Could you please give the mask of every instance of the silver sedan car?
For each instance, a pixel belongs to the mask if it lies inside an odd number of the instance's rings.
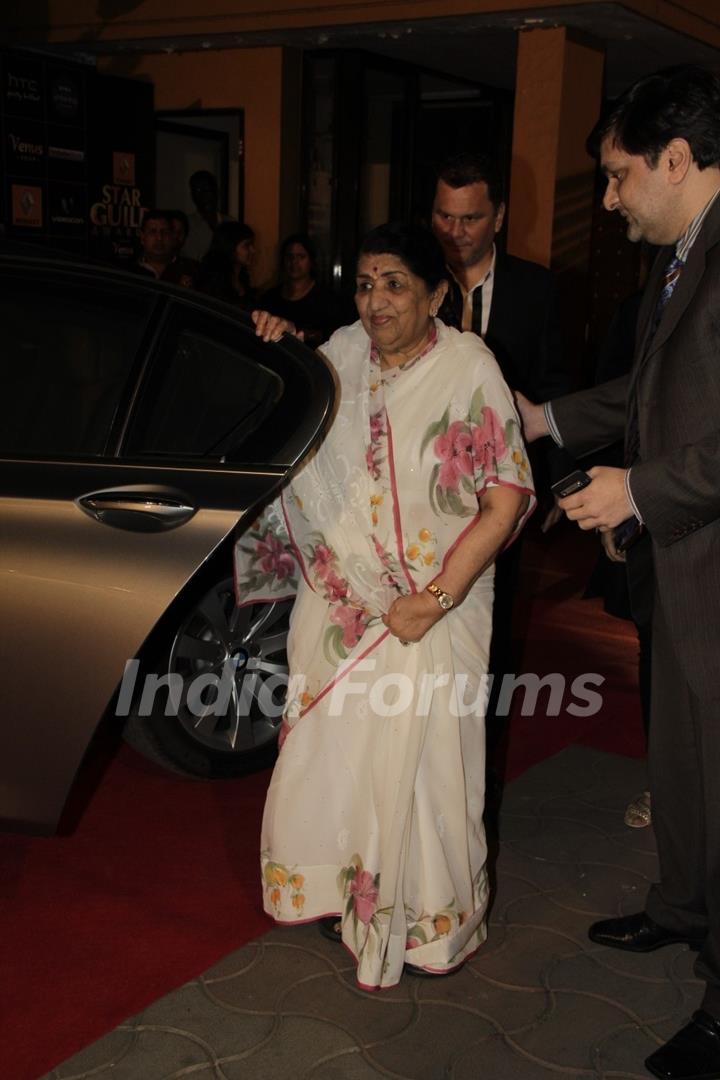
[[[237,607],[232,582],[232,545],[321,435],[333,404],[333,380],[323,359],[290,337],[269,345],[256,338],[249,320],[226,305],[140,277],[49,255],[0,248],[0,304],[4,381],[0,436],[0,566],[2,717],[0,725],[0,821],[52,832],[98,724],[108,716],[138,749],[171,768],[199,777],[235,776],[264,763],[274,749],[282,708],[288,602]]]

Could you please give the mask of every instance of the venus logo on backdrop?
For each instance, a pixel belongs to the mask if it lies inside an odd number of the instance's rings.
[[[42,143],[33,143],[22,139],[11,133],[9,135],[14,152],[20,155],[26,155],[32,157],[41,157],[43,153],[44,148]]]

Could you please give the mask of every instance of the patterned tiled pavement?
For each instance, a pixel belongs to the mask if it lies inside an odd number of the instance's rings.
[[[493,861],[496,879],[488,942],[457,975],[434,979],[405,978],[392,990],[370,995],[356,988],[350,955],[321,937],[313,925],[274,931],[228,956],[208,972],[168,995],[47,1075],[48,1080],[164,1080],[183,1077],[222,1080],[530,1080],[648,1077],[642,1060],[681,1025],[699,1004],[701,987],[692,974],[693,953],[678,945],[642,957],[596,947],[586,937],[587,924],[597,918],[638,910],[657,866],[651,830],[629,830],[622,822],[623,806],[645,785],[642,763],[573,746],[528,772],[507,788]]]

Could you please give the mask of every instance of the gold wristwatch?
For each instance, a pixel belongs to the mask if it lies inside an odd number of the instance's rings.
[[[435,584],[433,582],[426,587],[426,591],[430,592],[435,598],[443,611],[448,611],[453,608],[455,601],[453,597]]]

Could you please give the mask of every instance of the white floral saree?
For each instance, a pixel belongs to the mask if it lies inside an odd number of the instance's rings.
[[[236,580],[243,604],[297,593],[288,646],[291,678],[280,754],[269,788],[262,830],[262,874],[265,910],[280,923],[295,923],[340,914],[343,940],[358,960],[358,981],[365,989],[396,985],[406,962],[439,973],[453,969],[484,941],[488,894],[484,826],[484,715],[493,594],[493,566],[478,579],[463,602],[438,622],[419,643],[404,648],[380,620],[398,595],[420,591],[439,574],[451,550],[479,518],[478,497],[488,485],[508,485],[532,495],[532,481],[516,412],[494,358],[478,337],[436,324],[437,339],[429,350],[410,365],[381,373],[379,359],[360,322],[338,331],[323,350],[337,371],[341,391],[337,414],[323,444],[236,548]]]

